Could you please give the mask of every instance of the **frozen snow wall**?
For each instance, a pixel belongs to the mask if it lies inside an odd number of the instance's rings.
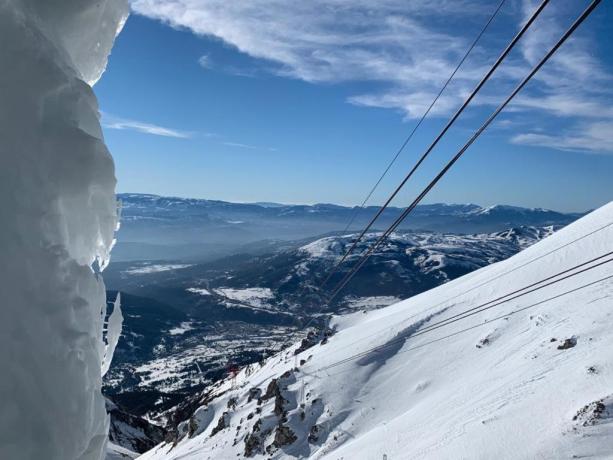
[[[128,13],[127,0],[0,0],[0,459],[64,460],[104,458],[108,421],[101,392],[101,361],[105,352],[102,340],[102,312],[105,307],[105,289],[101,278],[90,268],[107,264],[117,222],[116,214],[114,165],[102,139],[96,99],[90,87],[103,73],[111,46]]]

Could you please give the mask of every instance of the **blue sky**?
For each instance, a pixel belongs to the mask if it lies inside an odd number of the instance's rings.
[[[96,87],[107,142],[116,162],[119,192],[136,192],[248,202],[271,201],[290,203],[328,202],[351,205],[360,203],[499,2],[495,1],[316,0],[309,2],[194,0],[134,0],[133,11],[117,41],[107,71]],[[500,203],[575,211],[596,207],[613,199],[613,51],[610,28],[613,12],[612,2],[604,2],[573,38],[467,153],[425,200],[429,202],[472,202],[484,205]],[[432,155],[394,204],[404,206],[454,153],[589,2],[585,1],[553,0],[536,26]],[[370,202],[380,204],[409,169],[533,9],[536,2],[507,0],[501,11]]]

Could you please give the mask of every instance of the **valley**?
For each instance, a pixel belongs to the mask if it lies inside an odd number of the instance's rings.
[[[122,292],[122,306],[125,318],[124,328],[111,369],[105,379],[105,393],[134,414],[166,423],[173,408],[186,397],[227,375],[230,367],[258,362],[304,337],[304,326],[324,327],[330,315],[377,309],[420,293],[487,265],[507,258],[552,233],[555,227],[524,227],[488,234],[465,235],[412,232],[395,234],[374,255],[356,278],[336,301],[329,305],[325,303],[326,289],[317,289],[326,273],[352,241],[353,235],[333,236],[286,244],[276,252],[258,255],[242,254],[205,263],[179,261],[167,262],[130,262],[112,263],[105,273],[107,286]],[[360,245],[358,253],[374,241],[379,234],[369,234]],[[346,267],[331,279],[330,285],[336,283],[346,272]],[[109,291],[109,300],[115,299],[116,291]],[[347,267],[351,266],[354,256],[347,261]]]

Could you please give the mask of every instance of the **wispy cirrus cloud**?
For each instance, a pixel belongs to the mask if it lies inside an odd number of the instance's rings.
[[[117,116],[102,112],[102,126],[108,129],[125,130],[133,131],[145,134],[166,137],[185,139],[206,138],[212,141],[216,144],[234,148],[253,150],[276,152],[278,149],[271,147],[264,147],[228,140],[224,140],[224,136],[215,133],[205,132],[195,132],[179,130],[165,127],[145,122],[122,118]]]
[[[228,142],[223,142],[223,145],[231,147],[235,147],[239,148],[255,150],[259,148],[255,146],[242,143],[235,142],[231,142],[227,141]]]
[[[613,153],[613,121],[599,121],[591,123],[577,126],[571,131],[555,135],[530,132],[515,135],[511,138],[511,142],[517,144],[544,147],[561,150],[574,151],[579,151],[591,153],[608,154]]]
[[[212,60],[209,55],[202,55],[198,60],[199,65],[203,68],[205,69],[209,69],[213,67],[212,62]]]
[[[405,114],[406,118],[419,118],[429,106],[432,103],[433,97],[431,93],[423,91],[419,92],[402,92],[385,92],[374,94],[365,94],[349,97],[348,102],[359,106],[383,108],[394,109],[399,109]],[[443,115],[448,113],[456,107],[459,100],[459,95],[442,95],[430,112],[431,116]]]
[[[248,77],[254,77],[258,75],[258,69],[254,68],[249,68],[245,66],[240,66],[227,64],[218,62],[209,54],[205,55],[202,55],[198,60],[199,65],[204,69],[209,70],[214,70],[222,72],[226,74],[237,76]]]
[[[370,105],[399,109],[412,118],[422,109],[428,96],[436,93],[467,47],[468,38],[456,33],[449,33],[443,25],[433,26],[429,20],[435,13],[441,20],[446,14],[462,18],[465,26],[473,25],[478,26],[484,18],[483,9],[476,1],[456,0],[425,1],[384,0],[376,3],[365,0],[315,0],[307,2],[280,2],[276,0],[255,0],[247,2],[228,2],[224,0],[132,0],[132,8],[136,12],[165,22],[176,27],[187,28],[200,35],[218,38],[246,55],[263,61],[262,66],[275,75],[302,80],[313,83],[334,83],[352,81],[374,82],[383,86],[380,92],[354,95],[349,102],[361,105]],[[467,71],[456,79],[460,86],[469,86],[479,76],[477,71]],[[219,65],[211,56],[202,56],[199,64],[206,68],[214,68]],[[459,92],[452,92],[445,98],[459,102]]]
[[[236,142],[226,141],[221,143],[224,145],[230,147],[252,150],[265,150],[273,152],[277,152],[277,149],[272,147],[261,147],[253,145],[242,143]]]
[[[193,137],[193,133],[192,133],[171,128],[164,127],[150,123],[117,117],[109,114],[103,113],[102,116],[102,126],[108,129],[123,130],[128,130],[150,135],[186,139]]]
[[[496,2],[486,4],[479,0],[380,0],[314,0],[306,2],[281,2],[277,0],[254,0],[247,2],[229,2],[225,0],[131,0],[135,12],[202,35],[219,39],[245,55],[260,61],[263,68],[276,75],[316,83],[367,82],[364,91],[349,96],[346,101],[355,105],[399,110],[407,119],[420,118],[495,7]],[[573,132],[583,129],[594,135],[608,120],[613,102],[613,74],[594,53],[593,40],[583,29],[567,42],[509,109],[530,116],[561,117],[574,125]],[[487,106],[498,104],[503,94],[516,84],[561,35],[582,8],[575,2],[552,2],[522,40],[519,51],[513,54],[478,100],[479,104]],[[537,0],[519,0],[507,4],[461,70],[433,109],[432,116],[443,116],[456,109],[512,35],[537,6]],[[512,142],[559,148],[528,131],[514,136]],[[200,59],[202,67],[212,68],[218,65],[209,55]],[[603,140],[593,138],[596,145]]]
[[[580,35],[571,38],[564,46],[536,76],[532,93],[522,94],[514,101],[512,109],[516,111],[529,111],[548,115],[565,121],[570,124],[564,131],[544,132],[527,131],[516,134],[510,139],[512,143],[563,150],[597,153],[613,153],[613,75],[596,56],[594,52],[595,46],[589,35]],[[546,49],[552,46],[564,29],[563,20],[568,5],[561,4],[559,8],[547,9],[539,25],[522,43],[521,49],[524,59],[531,64],[535,64]],[[523,0],[523,14],[525,18],[536,5],[536,0]]]

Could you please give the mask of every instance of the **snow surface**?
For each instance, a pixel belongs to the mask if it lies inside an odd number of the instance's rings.
[[[268,305],[268,301],[274,298],[274,294],[270,288],[251,287],[253,288],[236,289],[234,288],[219,288],[215,289],[215,292],[226,298],[251,307],[260,308],[266,307]]]
[[[114,167],[112,159],[104,144],[96,99],[90,85],[97,80],[105,67],[110,48],[129,11],[126,0],[5,0],[0,3],[0,156],[0,242],[0,291],[3,297],[0,312],[0,401],[0,459],[90,460],[104,458],[108,424],[101,388],[101,365],[105,350],[103,324],[106,305],[105,288],[99,272],[107,265],[117,223]]]
[[[181,335],[194,329],[194,328],[191,322],[181,322],[179,326],[171,329],[167,332],[171,335]]]
[[[366,297],[359,297],[349,298],[346,302],[346,307],[352,310],[367,310],[376,309],[388,306],[398,302],[402,300],[394,296],[368,296]]]
[[[137,267],[128,269],[123,272],[124,274],[133,275],[151,274],[156,273],[181,269],[186,268],[193,266],[193,264],[147,264]]]
[[[186,291],[192,293],[197,294],[203,296],[210,296],[211,294],[212,293],[208,290],[204,288],[187,288]]]
[[[613,203],[610,203],[518,254],[412,298],[378,310],[335,317],[331,325],[338,331],[332,337],[293,356],[298,344],[268,360],[261,368],[242,370],[233,381],[224,381],[210,388],[209,403],[198,411],[208,416],[191,418],[190,430],[175,443],[161,444],[138,459],[142,460],[174,459],[197,460],[244,457],[248,443],[254,458],[399,459],[454,459],[613,458],[613,262],[596,266],[597,261],[584,266],[588,271],[571,270],[569,278],[555,277],[558,282],[515,298],[435,330],[426,327],[613,251]]]

